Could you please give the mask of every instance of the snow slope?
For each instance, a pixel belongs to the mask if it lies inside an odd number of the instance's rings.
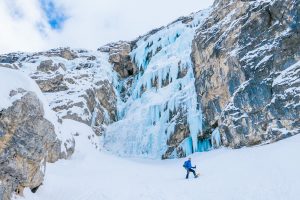
[[[0,110],[5,109],[11,106],[12,106],[13,102],[17,100],[23,96],[21,95],[16,95],[11,97],[10,94],[11,91],[16,90],[20,88],[25,90],[28,91],[34,92],[42,102],[44,107],[45,112],[45,116],[50,122],[55,121],[55,116],[53,112],[47,105],[48,105],[47,101],[35,81],[30,78],[22,73],[16,70],[7,68],[2,68],[1,66],[0,71]]]
[[[295,200],[300,198],[300,160],[298,156],[300,149],[300,135],[269,145],[236,150],[226,149],[221,149],[204,153],[197,153],[192,155],[192,160],[201,174],[200,178],[184,180],[185,170],[181,167],[185,159],[165,160],[125,159],[103,152],[99,152],[92,147],[87,137],[92,131],[88,126],[66,119],[64,132],[79,133],[76,139],[77,149],[71,160],[63,160],[47,166],[45,181],[36,194],[32,194],[29,189],[25,189],[25,197],[14,197],[19,200],[138,200],[174,200],[178,199],[182,200],[193,199],[214,200],[218,199],[227,200]]]

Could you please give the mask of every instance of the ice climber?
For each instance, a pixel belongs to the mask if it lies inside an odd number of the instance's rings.
[[[196,169],[196,165],[193,167],[192,168],[191,158],[188,158],[188,160],[184,162],[184,163],[183,167],[187,170],[186,179],[190,178],[189,177],[189,173],[191,172],[193,173],[195,178],[199,177],[198,176],[195,171],[194,169]]]

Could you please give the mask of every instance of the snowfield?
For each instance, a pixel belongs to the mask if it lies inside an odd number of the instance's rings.
[[[209,200],[298,200],[300,196],[300,161],[299,157],[300,147],[300,135],[295,136],[273,144],[235,150],[222,148],[205,153],[198,153],[191,155],[193,164],[197,164],[197,171],[202,174],[198,179],[194,179],[191,173],[189,181],[185,179],[185,171],[182,166],[185,159],[163,160],[137,159],[128,159],[117,157],[106,152],[94,149],[87,137],[92,131],[89,126],[70,120],[64,120],[64,132],[71,132],[74,136],[77,131],[80,136],[75,136],[76,142],[76,151],[70,160],[61,160],[54,164],[47,164],[45,182],[34,195],[28,188],[24,193],[24,197],[13,197],[19,200],[177,200],[192,200],[196,199]]]

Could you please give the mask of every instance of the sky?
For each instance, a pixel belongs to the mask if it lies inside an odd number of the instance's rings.
[[[67,46],[74,48],[82,48],[95,50],[99,47],[108,43],[120,40],[132,40],[139,36],[153,29],[167,24],[178,18],[208,7],[213,4],[213,0],[119,0],[0,0],[0,53],[5,53],[19,51],[24,51],[29,52],[40,51],[52,48]]]

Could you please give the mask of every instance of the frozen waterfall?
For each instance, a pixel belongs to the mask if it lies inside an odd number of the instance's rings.
[[[197,102],[193,71],[191,59],[191,46],[195,31],[204,20],[209,13],[209,9],[192,15],[193,20],[187,23],[178,21],[165,27],[154,34],[140,38],[135,49],[131,52],[131,58],[139,67],[139,72],[135,77],[132,93],[129,99],[121,106],[119,114],[119,121],[109,126],[104,138],[104,144],[105,148],[122,156],[138,156],[154,158],[159,158],[165,153],[168,147],[166,143],[175,130],[176,122],[175,118],[180,119],[175,115],[186,115],[182,118],[186,119],[190,133],[188,137],[181,142],[180,146],[187,155],[197,151],[206,151],[212,148],[211,140],[198,140],[198,136],[202,131],[202,114],[200,108]],[[176,152],[172,153],[176,156]]]

